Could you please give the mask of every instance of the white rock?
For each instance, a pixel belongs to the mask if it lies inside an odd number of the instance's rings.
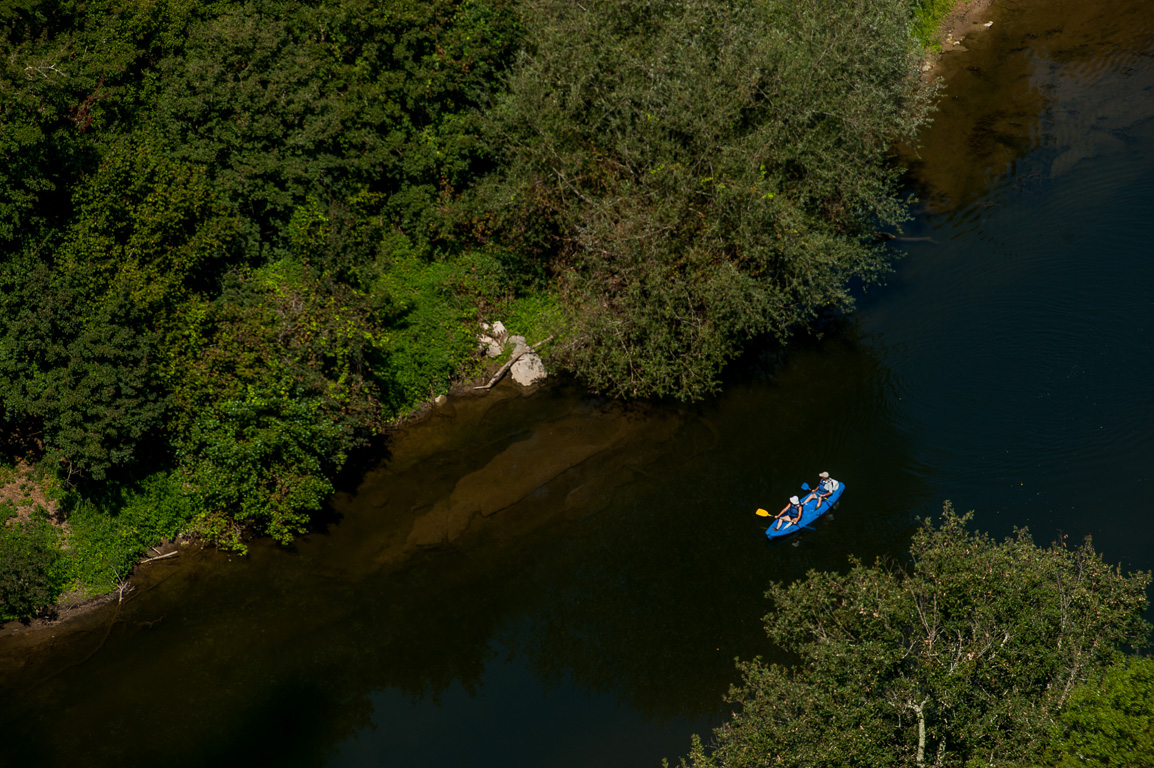
[[[490,358],[496,357],[500,355],[502,350],[502,345],[497,340],[490,336],[486,335],[480,335],[478,339],[480,346],[478,351],[483,352]]]
[[[492,325],[490,335],[502,344],[509,338],[507,329],[505,327],[499,320]]]
[[[530,386],[546,378],[547,374],[541,359],[535,351],[528,351],[519,358],[511,367],[510,374],[514,381],[521,386]]]

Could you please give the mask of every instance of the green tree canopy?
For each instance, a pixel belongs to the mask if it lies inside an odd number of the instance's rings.
[[[849,307],[852,279],[875,280],[885,269],[884,252],[867,241],[878,223],[895,223],[904,217],[885,150],[896,137],[909,137],[925,118],[930,92],[917,76],[917,49],[906,28],[913,8],[907,0],[859,0],[832,5],[818,0],[696,0],[687,3],[656,0],[531,0],[526,3],[528,44],[494,122],[509,156],[493,198],[501,213],[501,231],[524,261],[533,252],[550,263],[572,323],[566,362],[595,388],[622,395],[696,398],[714,389],[721,366],[748,336],[769,333],[785,339],[795,325],[812,320],[824,307]]]
[[[1154,765],[1154,658],[1120,658],[1103,673],[1093,676],[1075,690],[1063,711],[1054,748],[1047,751],[1047,759],[1042,763],[1060,768],[1130,768]]]
[[[813,572],[792,586],[774,585],[767,594],[773,609],[764,619],[770,639],[797,660],[793,665],[768,664],[758,659],[739,665],[744,682],[729,693],[737,708],[731,721],[717,730],[714,750],[696,743],[688,763],[698,768],[709,766],[960,766],[1037,764],[1063,706],[1079,701],[1073,691],[1104,669],[1123,645],[1143,645],[1150,627],[1143,619],[1149,573],[1126,575],[1104,562],[1088,543],[1076,548],[1035,546],[1025,531],[1001,543],[964,528],[969,516],[956,516],[947,504],[939,528],[926,523],[913,537],[909,571],[881,562],[869,567],[855,561],[847,574]]]
[[[458,288],[468,271],[470,214],[459,193],[491,168],[496,155],[480,129],[483,112],[520,37],[515,0],[335,0],[212,0],[17,0],[0,4],[0,309],[0,420],[25,440],[16,448],[78,486],[98,515],[113,511],[116,485],[155,475],[178,477],[207,531],[232,536],[237,524],[286,539],[304,528],[348,453],[380,432],[384,421],[445,388],[471,355],[478,310]]]

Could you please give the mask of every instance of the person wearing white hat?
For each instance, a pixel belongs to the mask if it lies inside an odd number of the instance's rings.
[[[786,506],[780,511],[776,517],[777,522],[774,526],[775,530],[780,530],[783,526],[783,522],[785,526],[796,524],[801,518],[802,514],[802,504],[797,496],[795,495],[790,497]],[[790,517],[785,517],[786,513],[792,511],[794,514]]]
[[[825,501],[836,491],[840,484],[837,480],[831,478],[828,472],[823,471],[819,475],[818,489],[814,493],[818,499],[817,507],[820,508],[821,504]]]

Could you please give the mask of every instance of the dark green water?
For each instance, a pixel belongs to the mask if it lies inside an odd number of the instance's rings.
[[[33,645],[19,635],[0,639],[0,763],[17,765],[554,766],[655,766],[688,750],[690,736],[722,720],[735,657],[771,654],[760,627],[765,584],[845,565],[847,556],[901,555],[917,517],[935,513],[946,499],[975,512],[975,525],[1000,536],[1028,524],[1038,540],[1090,535],[1107,558],[1129,569],[1154,567],[1154,531],[1148,498],[1154,461],[1154,336],[1154,10],[1143,0],[1089,3],[995,0],[991,28],[966,36],[967,51],[945,57],[950,93],[917,161],[917,183],[927,204],[906,234],[914,237],[888,286],[868,294],[850,324],[797,351],[775,369],[747,360],[716,400],[692,409],[618,406],[581,397],[561,385],[524,398],[509,389],[454,404],[396,441],[391,457],[333,504],[340,521],[290,551],[258,545],[245,561],[192,553],[145,567],[130,599]],[[843,503],[795,546],[767,544],[753,509],[778,508],[797,485],[824,468],[848,484]]]

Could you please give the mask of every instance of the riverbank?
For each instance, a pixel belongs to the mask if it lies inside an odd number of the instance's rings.
[[[215,548],[213,544],[195,535],[184,534],[173,540],[165,540],[150,548],[121,583],[109,592],[92,595],[76,589],[62,595],[51,616],[31,619],[27,625],[13,619],[0,626],[0,639],[18,636],[25,638],[18,644],[26,649],[35,646],[37,638],[45,642],[53,640],[60,631],[91,630],[89,619],[96,613],[130,599],[142,580],[152,583],[152,570],[175,567],[178,560]],[[521,386],[506,375],[492,387],[494,376],[502,366],[502,360],[487,360],[469,378],[459,381],[448,394],[430,400],[386,426],[394,441],[435,419],[452,418],[463,403],[472,403],[471,410],[478,410],[478,400],[490,399],[495,406],[512,397],[531,395],[540,385]],[[27,521],[33,509],[43,509],[49,520],[67,538],[68,530],[57,503],[34,476],[31,467],[23,466],[5,483],[0,484],[0,503],[10,502],[19,512],[18,519]],[[428,544],[427,523],[415,539]],[[445,523],[434,513],[432,526],[439,530]]]
[[[31,649],[0,710],[12,738],[5,755],[13,764],[114,766],[162,755],[179,763],[404,764],[444,768],[471,761],[527,768],[549,762],[622,768],[678,761],[694,733],[704,735],[729,718],[735,658],[789,663],[765,637],[766,586],[794,583],[810,572],[845,574],[848,561],[906,563],[910,529],[949,498],[975,513],[973,527],[1000,541],[1027,525],[1039,545],[1093,538],[1095,550],[1127,571],[1154,568],[1154,529],[1142,512],[1154,436],[1140,423],[1153,362],[1125,354],[1143,346],[1152,194],[1150,109],[1140,96],[1154,78],[1151,46],[1115,32],[1138,28],[1149,10],[1099,6],[1097,23],[1072,5],[1000,0],[991,7],[993,28],[966,38],[967,51],[941,57],[947,92],[922,158],[931,170],[946,150],[980,171],[991,166],[968,128],[992,113],[1008,115],[997,131],[1016,162],[943,212],[917,208],[888,284],[868,293],[850,319],[772,367],[751,355],[729,373],[723,392],[699,406],[665,408],[700,417],[645,458],[626,452],[574,471],[576,482],[603,477],[607,465],[634,474],[629,484],[615,487],[602,510],[572,521],[558,517],[568,491],[552,483],[515,508],[487,518],[485,535],[424,553],[401,568],[375,559],[406,538],[414,518],[450,496],[455,484],[566,414],[596,420],[578,389],[545,387],[532,397],[508,397],[472,430],[456,397],[432,418],[442,443],[417,456],[399,445],[356,493],[335,497],[331,529],[286,548],[262,540],[242,562],[209,550],[140,568],[166,580],[94,615],[97,626]],[[852,489],[835,513],[792,547],[769,544],[754,513],[826,467]],[[1131,477],[1109,515],[1088,514],[1104,471]],[[1059,161],[1073,151],[1089,157],[1063,175]],[[510,530],[522,521],[540,526],[519,539]]]
[[[942,22],[940,36],[943,52],[930,57],[931,66],[942,56],[960,48],[960,40],[975,29],[980,29],[981,17],[990,4],[990,0],[976,0],[957,6]],[[0,637],[9,634],[26,634],[44,631],[55,631],[65,622],[100,608],[121,597],[121,593],[113,592],[103,596],[70,599],[59,606],[56,618],[35,620],[27,626],[10,623],[0,629]],[[449,399],[428,402],[391,426],[395,429],[405,429],[452,408],[452,400],[456,398],[482,396],[475,389],[484,384],[492,370],[488,370],[474,380],[459,385]],[[414,532],[415,540],[419,543],[439,540],[445,530],[453,529],[460,521],[458,511],[451,504],[442,515],[430,520],[427,526]],[[167,554],[176,548],[162,550],[156,554]]]
[[[930,75],[935,74],[942,56],[966,50],[964,44],[966,37],[989,28],[988,13],[994,0],[969,0],[954,5],[951,11],[944,16],[938,27],[936,39],[938,50],[927,54],[923,71]]]

